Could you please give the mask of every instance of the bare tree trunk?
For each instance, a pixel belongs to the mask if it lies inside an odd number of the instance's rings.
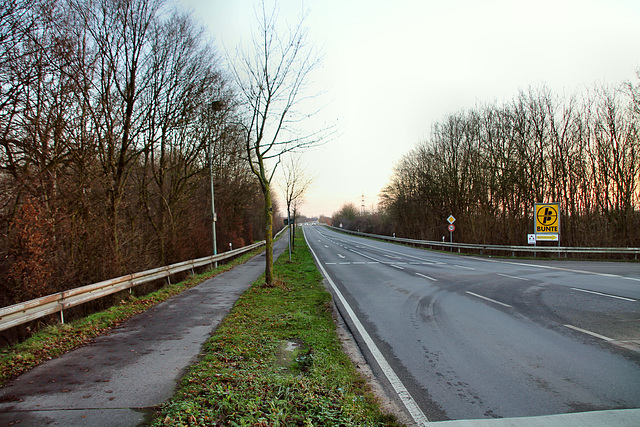
[[[264,199],[265,229],[266,237],[265,235],[266,244],[265,255],[266,253],[265,276],[265,281],[267,285],[273,285],[273,212],[272,199],[269,185],[268,184],[264,187]]]

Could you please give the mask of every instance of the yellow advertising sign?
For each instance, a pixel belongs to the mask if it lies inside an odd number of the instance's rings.
[[[558,234],[560,231],[560,225],[559,204],[555,203],[549,204],[535,204],[535,228],[536,234],[545,233],[551,233]]]

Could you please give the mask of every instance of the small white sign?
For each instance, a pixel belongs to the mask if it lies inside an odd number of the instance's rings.
[[[536,235],[534,234],[528,234],[528,244],[536,244]]]
[[[448,224],[453,224],[455,222],[456,218],[452,215],[450,215],[447,219],[447,221],[450,223]]]

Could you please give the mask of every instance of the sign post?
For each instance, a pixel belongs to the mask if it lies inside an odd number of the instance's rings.
[[[531,245],[537,246],[536,241],[536,234],[528,234],[528,244]],[[536,251],[534,249],[533,255],[535,259],[536,257]]]
[[[559,203],[535,203],[535,237],[536,241],[557,241],[560,247],[560,207]]]
[[[447,219],[450,225],[449,224],[448,229],[450,233],[450,243],[452,243],[452,234],[455,229],[455,226],[452,224],[455,222],[456,218],[452,215],[450,215]]]

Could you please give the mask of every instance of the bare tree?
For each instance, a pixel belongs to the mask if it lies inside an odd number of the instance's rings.
[[[301,119],[298,109],[305,98],[304,90],[310,73],[320,63],[315,51],[307,42],[307,34],[303,17],[297,25],[281,32],[278,27],[278,18],[277,7],[269,11],[263,1],[257,13],[258,31],[254,34],[252,46],[246,50],[238,50],[236,61],[232,64],[232,71],[246,106],[247,122],[244,126],[245,130],[247,157],[252,171],[258,178],[264,198],[264,207],[266,243],[266,255],[265,280],[267,285],[273,285],[273,207],[271,184],[282,154],[306,148],[318,143],[323,133],[300,134],[294,127]]]
[[[283,170],[284,180],[282,184],[287,212],[287,224],[289,228],[289,261],[291,261],[291,251],[294,246],[295,228],[295,223],[298,209],[302,202],[302,198],[313,182],[313,178],[306,176],[300,162],[300,157],[291,157],[283,163]]]
[[[115,269],[121,269],[123,264],[121,223],[123,202],[127,183],[133,166],[143,151],[141,143],[145,120],[149,110],[143,105],[144,99],[143,94],[147,93],[153,77],[152,45],[154,30],[163,6],[163,0],[132,0],[128,1],[108,0],[93,0],[87,1],[71,0],[74,9],[81,17],[87,34],[94,46],[99,75],[94,78],[85,94],[87,107],[90,111],[94,137],[97,142],[97,154],[107,186],[106,193],[108,200],[107,212],[110,224],[110,236],[115,256]]]

